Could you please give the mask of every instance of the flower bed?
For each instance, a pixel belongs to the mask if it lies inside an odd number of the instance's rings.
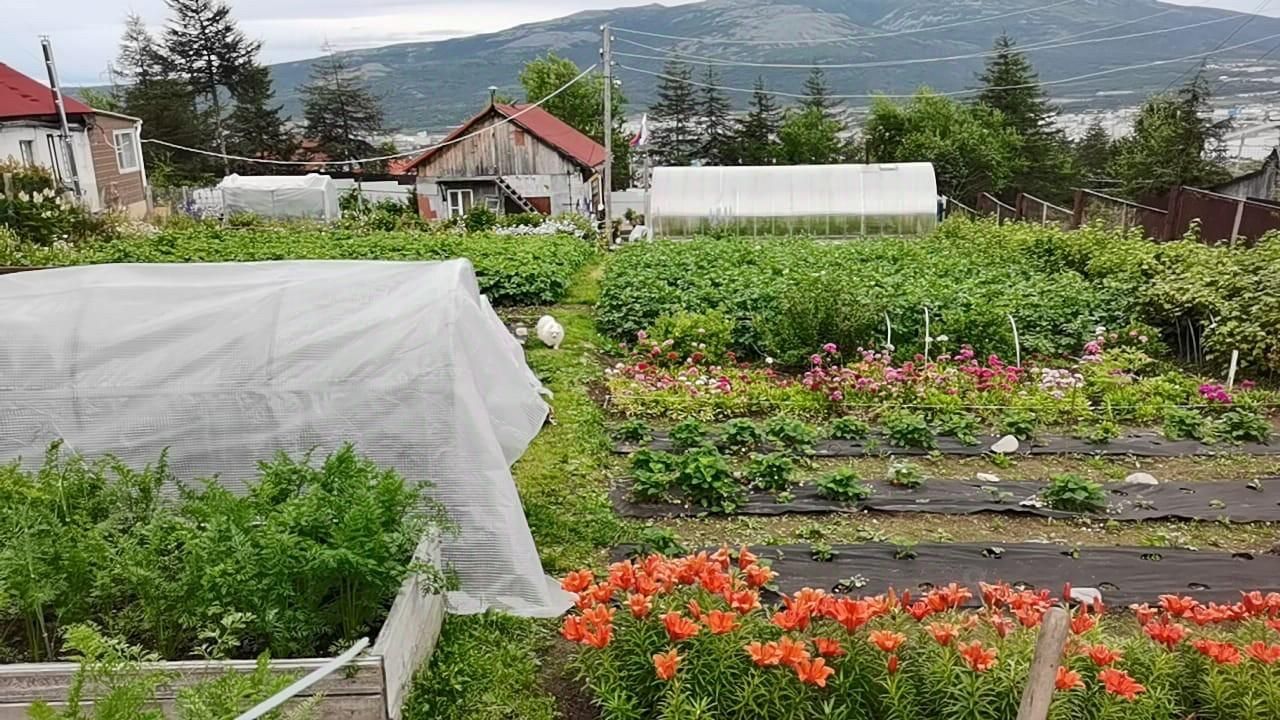
[[[562,635],[579,646],[577,663],[605,719],[652,717],[780,718],[1011,719],[1016,716],[1040,620],[1048,608],[1061,603],[1047,592],[1018,591],[1004,584],[982,585],[981,611],[963,611],[973,593],[954,584],[913,597],[908,593],[856,598],[806,588],[784,598],[783,607],[764,607],[760,596],[775,574],[745,548],[671,560],[656,556],[613,564],[607,577],[597,579],[587,569],[569,574],[561,584],[578,597],[578,609],[563,622]],[[1157,606],[1135,606],[1127,616],[1104,615],[1100,602],[1073,608],[1070,638],[1050,717],[1176,720],[1190,716],[1255,720],[1280,716],[1280,594],[1244,593],[1237,603],[1202,605],[1189,597],[1165,595]]]

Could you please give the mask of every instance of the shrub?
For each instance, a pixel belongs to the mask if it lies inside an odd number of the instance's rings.
[[[725,459],[714,448],[698,448],[678,457],[674,484],[681,490],[690,501],[702,507],[719,512],[731,512],[740,505],[743,494],[742,486],[736,481]]]
[[[38,247],[47,247],[57,242],[78,242],[98,235],[103,237],[114,236],[119,219],[107,212],[95,217],[86,207],[67,199],[53,176],[45,167],[27,165],[14,161],[0,161],[0,176],[7,175],[11,178],[12,192],[6,195],[0,186],[0,228],[8,228],[21,244],[28,244]],[[16,252],[19,245],[7,252]]]
[[[669,437],[676,450],[687,450],[707,444],[708,430],[702,422],[692,418],[681,422],[670,429]]]
[[[1165,415],[1163,433],[1166,437],[1172,440],[1192,439],[1200,441],[1207,441],[1211,438],[1212,425],[1207,418],[1195,409],[1174,407],[1168,410]]]
[[[892,485],[912,489],[922,487],[925,483],[925,477],[919,466],[908,461],[894,461],[888,469],[886,479]]]
[[[899,447],[931,448],[935,447],[935,441],[934,434],[923,415],[907,410],[892,410],[880,417],[880,422],[890,443]]]
[[[462,222],[467,232],[472,233],[480,233],[493,229],[497,224],[497,214],[484,205],[474,205],[464,214]]]
[[[645,443],[652,439],[652,430],[646,422],[638,420],[630,420],[624,422],[615,429],[614,436],[618,441],[636,444]]]
[[[823,497],[842,502],[857,502],[869,498],[873,493],[872,488],[864,483],[856,472],[850,468],[841,468],[820,477],[817,481],[818,493]]]
[[[1272,431],[1272,426],[1263,412],[1261,407],[1244,402],[1236,402],[1229,410],[1222,414],[1218,424],[1219,433],[1224,438],[1233,442],[1253,442],[1264,443],[1268,441]]]
[[[1106,493],[1100,484],[1075,474],[1067,473],[1053,476],[1041,496],[1046,505],[1055,510],[1083,513],[1098,512],[1106,509]]]
[[[632,493],[638,500],[646,501],[662,499],[675,481],[676,457],[667,453],[644,448],[633,453],[630,458],[630,465],[633,478]]]
[[[938,425],[938,434],[952,436],[965,445],[977,445],[977,435],[982,429],[979,419],[971,413],[962,411],[954,411],[946,414],[942,417]]]
[[[1001,418],[1001,430],[1021,440],[1028,440],[1032,438],[1040,424],[1036,414],[1028,410],[1020,408],[1011,408],[1006,410]]]
[[[745,474],[751,485],[762,490],[773,492],[781,492],[787,490],[792,484],[795,465],[791,458],[781,453],[770,453],[772,454],[754,456],[747,466]]]
[[[752,421],[745,419],[733,419],[723,424],[720,436],[720,443],[723,447],[732,452],[749,452],[759,447],[765,441],[765,436],[762,430]]]
[[[798,420],[781,417],[776,417],[769,420],[765,425],[764,432],[768,438],[790,452],[803,454],[811,451],[817,437],[816,431],[810,425]]]
[[[696,363],[704,360],[721,361],[730,347],[733,324],[720,312],[715,310],[701,313],[678,312],[658,318],[651,331],[652,338],[659,341],[672,340],[671,349],[682,357],[689,358]]]
[[[845,416],[833,420],[829,428],[829,436],[835,439],[855,441],[864,439],[869,435],[870,427],[866,422],[857,418]]]

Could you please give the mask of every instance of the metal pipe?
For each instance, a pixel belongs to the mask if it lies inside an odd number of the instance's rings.
[[[73,148],[63,97],[61,92],[50,40],[48,36],[41,36],[40,39],[54,103],[59,117],[61,132],[61,139],[69,166],[74,195],[77,200],[81,200],[83,195]]]
[[[325,677],[346,665],[366,648],[370,642],[368,638],[364,637],[357,641],[346,651],[305,676],[301,678],[271,697],[238,716],[235,720],[256,720],[275,709],[302,691],[310,687]]]

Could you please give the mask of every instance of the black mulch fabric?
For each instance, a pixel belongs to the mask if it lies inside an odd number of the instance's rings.
[[[1017,455],[1064,455],[1068,454],[1118,456],[1159,457],[1208,456],[1229,454],[1280,455],[1280,443],[1270,444],[1249,443],[1208,445],[1192,440],[1172,441],[1155,432],[1136,432],[1101,444],[1094,444],[1081,439],[1063,436],[1049,436],[1021,443]],[[918,456],[930,454],[928,449],[895,447],[882,436],[874,436],[866,440],[856,441],[828,439],[819,441],[814,448],[814,457],[858,457],[868,455]],[[978,436],[976,445],[966,445],[951,437],[936,437],[937,451],[945,455],[964,456],[982,456],[1000,438],[995,436]],[[654,450],[672,451],[672,444],[663,431],[655,431],[653,440],[644,446]],[[616,443],[614,449],[617,454],[629,454],[642,447],[633,443]]]
[[[1072,517],[1079,514],[1021,504],[1045,488],[1046,483],[1014,481],[986,484],[973,481],[935,480],[916,490],[897,487],[884,482],[867,483],[874,491],[867,500],[854,503],[841,503],[819,496],[816,485],[808,484],[792,488],[793,500],[782,504],[770,493],[752,492],[744,505],[735,509],[734,515],[771,515],[815,513],[852,513],[865,511],[945,513],[958,515],[984,512],[1019,513],[1058,518]],[[1241,481],[1185,484],[1165,483],[1157,485],[1119,484],[1104,485],[1108,498],[1108,510],[1095,516],[1126,521],[1164,519],[1245,522],[1280,521],[1280,478],[1266,478],[1249,482]],[[675,502],[638,502],[631,498],[630,482],[620,482],[610,492],[614,508],[620,515],[645,518],[691,516],[706,513],[706,509]]]
[[[1065,584],[1098,589],[1113,610],[1135,603],[1155,603],[1162,594],[1190,595],[1204,602],[1235,602],[1243,590],[1280,591],[1280,556],[1199,552],[1186,550],[1135,548],[1070,547],[1046,544],[981,545],[977,544],[927,544],[914,547],[914,558],[895,558],[898,548],[885,544],[834,545],[832,561],[814,561],[809,545],[759,546],[751,548],[777,572],[777,591],[787,594],[808,586],[858,596],[878,594],[892,588],[916,593],[953,582],[967,586],[973,594],[972,606],[980,605],[979,582],[1005,582],[1033,589],[1046,588],[1059,597]],[[617,548],[614,559],[627,556],[629,548]]]

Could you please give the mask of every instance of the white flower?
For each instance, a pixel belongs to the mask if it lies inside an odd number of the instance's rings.
[[[935,339],[936,342],[943,343],[947,342],[949,340],[948,336],[944,335],[941,335],[936,338]]]
[[[765,360],[766,364],[771,365],[775,362],[774,358],[770,357],[766,357]]]

